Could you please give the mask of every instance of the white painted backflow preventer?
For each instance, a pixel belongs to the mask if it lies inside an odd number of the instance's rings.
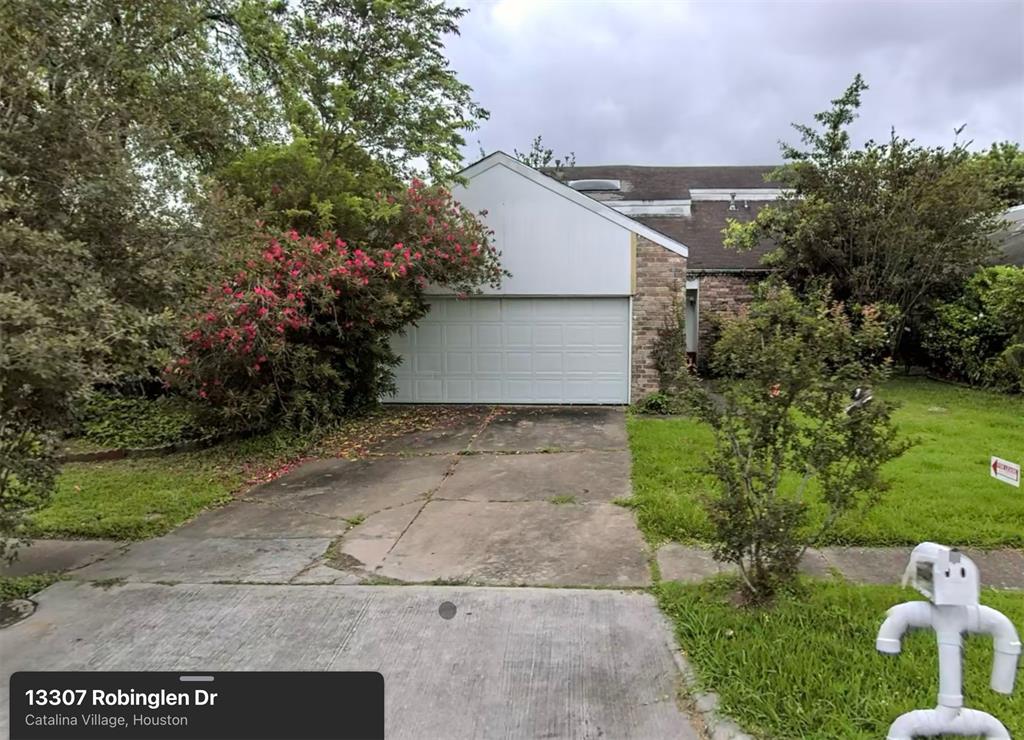
[[[946,734],[961,735],[981,735],[992,740],[1011,740],[1008,731],[998,719],[985,712],[964,707],[962,691],[963,633],[979,633],[992,635],[994,642],[994,658],[990,684],[992,690],[1007,695],[1012,693],[1021,647],[1018,635],[1011,621],[1000,612],[980,604],[980,578],[976,565],[955,548],[925,541],[914,548],[903,579],[903,585],[909,583],[930,600],[907,602],[890,608],[878,634],[875,648],[882,653],[895,655],[901,653],[901,639],[909,628],[930,628],[936,631],[939,657],[939,683],[938,706],[934,709],[910,711],[898,717],[889,728],[887,740],[910,740],[915,737]]]

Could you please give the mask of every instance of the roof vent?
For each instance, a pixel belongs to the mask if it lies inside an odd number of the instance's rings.
[[[567,183],[569,187],[579,191],[616,191],[620,190],[620,180],[614,179],[582,179],[580,180],[571,180]]]

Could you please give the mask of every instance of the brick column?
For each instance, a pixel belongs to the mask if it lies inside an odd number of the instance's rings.
[[[658,390],[658,374],[651,354],[652,346],[671,311],[674,293],[681,302],[686,278],[686,258],[636,234],[635,279],[632,314],[631,400],[635,402],[647,394]]]

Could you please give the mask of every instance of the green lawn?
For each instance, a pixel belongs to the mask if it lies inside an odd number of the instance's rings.
[[[934,633],[921,631],[907,635],[901,656],[883,656],[873,649],[877,631],[888,607],[917,596],[898,587],[856,586],[842,583],[806,582],[797,595],[781,597],[772,609],[737,608],[728,598],[735,584],[719,579],[696,586],[667,582],[656,587],[661,606],[673,622],[679,643],[693,665],[703,687],[720,694],[721,709],[749,732],[771,738],[879,738],[898,715],[914,708],[932,708],[937,700],[937,660]],[[996,694],[987,688],[992,656],[992,640],[979,636],[966,640],[965,701],[971,707],[986,710],[1000,718],[1015,738],[1024,734],[1024,663],[1018,673],[1017,690],[1012,697]],[[985,591],[981,601],[1007,614],[1018,626],[1024,625],[1024,595],[1007,592]]]
[[[953,386],[923,379],[899,379],[888,384],[876,394],[903,404],[894,416],[902,432],[918,443],[902,457],[888,464],[884,470],[892,485],[879,506],[863,518],[842,523],[829,538],[832,544],[885,545],[914,544],[926,540],[977,547],[1024,546],[1024,491],[989,478],[988,467],[991,454],[1024,463],[1024,399]],[[709,527],[698,498],[710,490],[711,481],[699,471],[712,439],[709,429],[695,420],[632,417],[628,424],[633,460],[633,503],[643,532],[654,542],[670,539],[695,543],[708,539]]]
[[[63,465],[56,492],[48,505],[30,517],[30,535],[38,537],[106,538],[123,540],[142,539],[163,534],[186,521],[205,508],[225,501],[248,480],[264,476],[276,467],[296,458],[311,444],[309,438],[286,434],[274,434],[223,444],[207,450],[158,457]]]

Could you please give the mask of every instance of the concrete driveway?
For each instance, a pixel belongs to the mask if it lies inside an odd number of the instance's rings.
[[[630,495],[630,464],[622,409],[597,407],[468,408],[461,424],[392,439],[370,456],[359,460],[328,459],[311,462],[219,509],[206,513],[167,536],[132,546],[124,556],[105,560],[75,573],[80,578],[199,583],[224,582],[352,584],[380,582],[642,587],[650,584],[648,554],[631,512],[612,502]]]
[[[315,460],[158,539],[138,543],[71,574],[75,580],[54,585],[39,595],[36,614],[0,633],[4,680],[15,670],[379,670],[385,675],[388,738],[541,737],[698,738],[678,703],[678,675],[670,630],[649,594],[628,588],[649,585],[648,552],[629,511],[612,502],[630,494],[630,479],[623,410],[605,408],[480,408],[467,409],[460,423],[391,440],[362,460]],[[0,685],[0,735],[7,728],[8,690]],[[456,605],[454,618],[439,616],[444,601]],[[564,586],[604,588],[511,588],[507,586]]]

